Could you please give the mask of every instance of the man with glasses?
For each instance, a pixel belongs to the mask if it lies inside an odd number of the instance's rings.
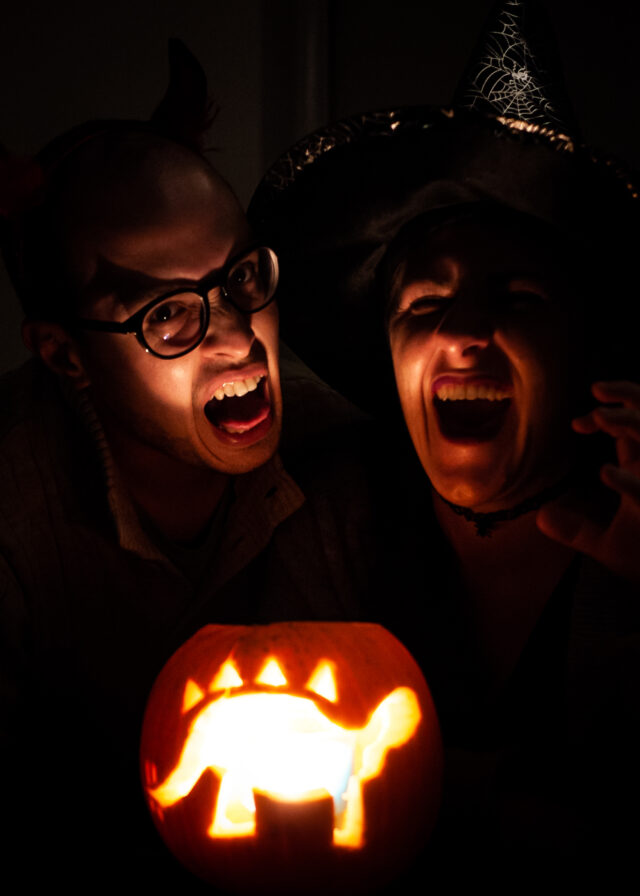
[[[269,247],[253,245],[245,216],[229,186],[187,139],[153,123],[101,122],[83,126],[55,141],[38,159],[43,183],[11,220],[5,254],[27,318],[23,336],[39,360],[5,377],[0,387],[4,411],[0,456],[0,591],[1,595],[0,680],[2,686],[4,805],[11,807],[18,849],[36,844],[40,861],[20,873],[87,880],[86,874],[117,875],[132,861],[128,879],[168,881],[176,871],[155,856],[155,834],[140,795],[137,768],[138,732],[147,693],[165,659],[205,623],[245,623],[297,618],[354,618],[364,586],[363,561],[349,562],[350,541],[361,536],[347,511],[354,479],[328,450],[334,432],[347,433],[350,411],[308,372],[290,382],[286,413],[291,417],[286,448],[291,477],[277,454],[283,411],[278,353],[277,257]]]

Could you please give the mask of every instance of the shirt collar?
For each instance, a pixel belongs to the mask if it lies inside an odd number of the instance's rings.
[[[285,470],[278,454],[261,466],[234,478],[235,500],[230,510],[228,523],[220,545],[220,558],[215,584],[218,588],[244,566],[266,546],[277,526],[303,505],[305,498],[301,490]],[[87,389],[82,389],[70,397],[85,425],[98,456],[103,473],[108,506],[119,544],[123,549],[135,553],[145,559],[161,562],[176,569],[146,533],[113,457],[109,444]]]

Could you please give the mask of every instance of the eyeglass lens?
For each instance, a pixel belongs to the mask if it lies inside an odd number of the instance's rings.
[[[157,354],[169,356],[187,351],[198,343],[205,329],[207,317],[203,298],[196,292],[184,292],[170,296],[164,301],[152,307],[145,317],[142,326],[143,337],[148,347]],[[254,312],[264,307],[272,299],[277,283],[277,263],[270,249],[260,248],[252,251],[238,261],[230,270],[224,285],[229,299],[242,312]]]
[[[142,326],[142,332],[145,342],[151,350],[161,355],[169,355],[187,350],[198,342],[205,326],[206,314],[203,299],[196,293],[185,292],[172,296],[151,309],[145,317]]]
[[[257,310],[265,305],[272,297],[277,284],[277,269],[273,253],[268,248],[260,248],[253,251],[238,261],[229,272],[225,286],[226,290],[232,301],[240,310],[249,312]]]

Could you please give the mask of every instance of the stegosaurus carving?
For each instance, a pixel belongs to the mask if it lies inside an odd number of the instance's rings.
[[[416,693],[408,687],[397,687],[380,702],[362,728],[351,729],[340,726],[322,710],[338,700],[332,663],[321,661],[303,690],[288,694],[288,683],[275,659],[270,658],[252,684],[245,686],[231,658],[223,663],[205,694],[194,681],[188,681],[184,692],[183,713],[202,705],[191,723],[178,763],[162,783],[148,791],[161,808],[172,806],[189,794],[206,770],[211,768],[221,780],[208,835],[214,837],[252,836],[256,831],[254,790],[284,802],[300,802],[331,794],[334,808],[333,843],[357,848],[363,844],[365,824],[361,784],[381,773],[388,751],[409,741],[422,718]]]

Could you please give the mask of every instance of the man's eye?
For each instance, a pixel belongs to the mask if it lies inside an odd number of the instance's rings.
[[[152,325],[166,323],[175,319],[186,312],[184,303],[178,302],[165,302],[153,308],[148,317],[148,323]]]
[[[253,261],[248,260],[241,263],[231,271],[229,278],[230,286],[243,287],[255,280],[257,275],[256,266]]]

